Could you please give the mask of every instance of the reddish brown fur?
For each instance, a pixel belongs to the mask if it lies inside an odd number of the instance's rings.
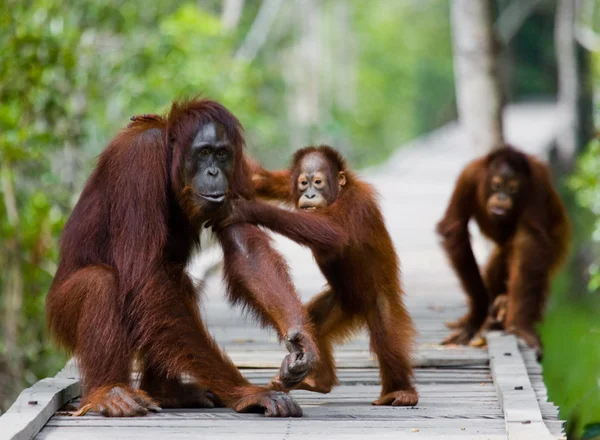
[[[379,360],[383,391],[375,404],[388,405],[415,405],[419,398],[412,384],[411,355],[415,332],[411,319],[402,302],[399,261],[379,208],[375,190],[349,170],[340,154],[328,146],[303,148],[295,154],[290,169],[271,173],[254,165],[256,192],[258,196],[292,202],[297,200],[296,180],[300,172],[300,163],[307,154],[317,153],[327,160],[328,176],[336,182],[339,171],[345,172],[346,184],[338,190],[336,201],[328,206],[313,212],[290,212],[265,204],[243,204],[235,209],[232,216],[235,221],[243,220],[258,223],[312,248],[314,256],[329,285],[327,289],[308,304],[307,308],[316,328],[321,360],[314,372],[298,388],[328,393],[337,382],[331,344],[341,342],[366,324],[370,331],[372,348]],[[336,229],[345,232],[345,239],[333,247],[322,242]]]
[[[282,200],[293,203],[290,182],[290,170],[270,171],[265,170],[258,162],[247,158],[247,162],[251,173],[254,186],[255,193],[262,198],[268,200]]]
[[[252,197],[252,187],[249,170],[244,158],[242,130],[239,121],[221,105],[209,100],[176,101],[166,117],[155,116],[137,119],[115,137],[103,153],[63,231],[60,264],[47,300],[48,324],[60,345],[77,356],[83,376],[84,391],[82,413],[90,409],[113,416],[140,415],[154,408],[155,402],[129,388],[132,357],[137,353],[143,364],[142,388],[163,405],[194,405],[179,378],[182,373],[191,374],[199,387],[208,388],[227,405],[241,412],[264,407],[267,415],[301,415],[300,409],[289,397],[249,384],[208,334],[199,314],[197,293],[184,269],[194,247],[199,244],[199,227],[216,215],[193,201],[182,172],[182,164],[190,144],[201,125],[210,121],[222,124],[234,147],[234,164],[227,197]],[[243,301],[265,324],[272,325],[282,338],[291,330],[302,335],[301,345],[309,350],[312,343],[305,313],[291,283],[285,262],[270,246],[268,236],[254,225],[237,225],[218,235],[226,255],[226,275],[231,287],[229,294],[236,301]],[[196,406],[211,405],[199,392]]]
[[[482,326],[488,314],[488,309],[498,295],[508,293],[508,304],[505,320],[506,329],[523,336],[530,345],[539,348],[539,340],[535,331],[535,324],[541,319],[548,293],[551,276],[566,256],[569,240],[569,224],[566,212],[559,197],[553,187],[548,167],[532,157],[507,146],[474,161],[465,168],[459,177],[444,218],[438,223],[437,230],[443,240],[443,246],[470,300],[469,313],[458,322],[449,325],[461,328],[445,342],[467,343]],[[506,163],[525,180],[520,192],[520,198],[512,216],[503,224],[494,223],[487,212],[486,205],[492,163]],[[467,224],[471,218],[475,219],[482,233],[497,245],[492,254],[482,278],[471,248]]]

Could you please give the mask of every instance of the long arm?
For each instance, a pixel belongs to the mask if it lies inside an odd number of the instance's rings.
[[[512,246],[514,250],[511,256],[511,262],[509,267],[508,290],[508,306],[505,325],[506,331],[515,333],[524,338],[528,345],[537,350],[541,349],[541,344],[535,328],[536,324],[541,320],[549,292],[550,282],[550,272],[552,265],[552,246],[547,234],[523,226],[517,232]]]
[[[551,263],[551,271],[556,270],[564,260],[567,254],[571,236],[570,223],[563,203],[553,185],[551,176],[548,167],[542,164],[536,163],[535,174],[536,195],[532,197],[533,200],[528,204],[527,223],[532,226],[532,231],[545,231],[541,236],[546,236],[549,241],[550,255],[552,256]],[[547,226],[540,223],[547,222]],[[541,212],[547,213],[540,216]]]
[[[286,262],[280,254],[272,248],[269,236],[257,226],[245,223],[240,223],[218,231],[217,237],[223,249],[225,265],[224,269],[225,279],[228,285],[228,291],[229,299],[234,303],[242,303],[248,311],[254,315],[263,326],[271,326],[277,333],[282,341],[292,328],[303,328],[308,320],[305,311],[293,285]]]
[[[472,206],[477,203],[476,192],[475,165],[470,165],[460,176],[443,219],[437,224],[437,232],[442,238],[442,245],[454,270],[459,278],[462,286],[469,298],[469,312],[461,321],[463,329],[462,334],[448,340],[446,342],[466,343],[482,325],[486,317],[489,303],[488,293],[483,282],[480,272],[471,247],[468,225],[469,220],[472,215]]]
[[[105,174],[105,184],[101,179],[96,185],[103,185],[104,194],[108,195],[105,202],[109,207],[109,222],[115,226],[110,241],[112,256],[119,275],[119,285],[123,292],[138,289],[145,282],[148,273],[156,269],[162,261],[162,252],[167,242],[168,192],[169,173],[168,168],[168,146],[164,140],[165,126],[162,120],[150,121],[133,121],[130,127],[119,134],[100,157],[99,167]],[[145,164],[132,173],[131,164]]]
[[[255,201],[250,202],[239,200],[234,202],[231,216],[227,221],[231,223],[247,222],[263,226],[277,233],[281,234],[302,245],[321,250],[335,249],[339,250],[348,243],[349,236],[337,222],[332,220],[330,216],[318,212],[312,213],[285,210],[266,203]]]
[[[251,172],[256,196],[265,199],[283,201],[291,203],[293,199],[291,177],[291,171],[286,169],[275,171],[270,171],[266,170],[257,162],[251,159],[246,159]]]
[[[281,255],[272,248],[269,236],[257,226],[245,223],[241,223],[220,230],[217,235],[224,252],[224,272],[229,300],[234,303],[240,303],[264,324],[273,327],[290,352],[285,358],[280,371],[281,380],[289,387],[301,381],[310,371],[318,356],[317,347],[312,335],[310,321],[293,285],[286,262]]]
[[[534,188],[521,224],[516,233],[511,247],[512,252],[508,269],[508,298],[505,327],[508,332],[513,332],[520,336],[541,356],[541,343],[535,327],[542,318],[549,291],[551,275],[559,266],[566,256],[570,239],[570,225],[562,202],[553,187],[549,171],[545,166],[536,164],[533,177]]]
[[[265,172],[258,175],[253,175],[252,179],[255,186],[256,195],[259,197],[272,200],[291,202],[293,197],[292,196],[289,170],[282,170],[270,172],[265,170]]]

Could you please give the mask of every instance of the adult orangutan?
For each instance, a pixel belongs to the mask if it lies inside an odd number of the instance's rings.
[[[257,195],[269,199],[276,199],[293,203],[297,209],[294,213],[265,203],[249,203],[243,200],[232,201],[230,215],[221,223],[222,227],[239,222],[249,222],[269,228],[311,248],[317,263],[328,282],[328,287],[306,306],[315,328],[321,358],[310,375],[293,388],[328,393],[337,382],[331,344],[341,342],[365,324],[370,332],[371,348],[378,357],[382,384],[381,396],[373,404],[401,406],[417,405],[418,395],[412,383],[411,353],[415,331],[410,317],[403,304],[398,258],[378,205],[374,189],[351,173],[340,153],[328,146],[306,147],[296,152],[289,170],[270,172],[253,163]],[[321,246],[320,239],[324,225],[328,228],[339,227],[347,232],[347,240],[342,248]],[[287,388],[280,377],[273,380],[274,388]]]
[[[521,337],[541,354],[541,342],[534,326],[541,319],[548,294],[550,279],[565,257],[569,241],[570,227],[564,207],[552,184],[549,169],[536,159],[509,146],[505,146],[470,163],[460,175],[444,217],[437,226],[446,253],[469,299],[469,311],[464,317],[448,326],[457,329],[444,343],[468,344],[483,326],[489,313],[488,322],[493,325],[503,325],[507,331]],[[484,235],[496,244],[482,277],[471,248],[467,224],[472,217]]]
[[[235,197],[252,198],[252,184],[244,156],[242,130],[239,121],[223,106],[214,101],[195,99],[173,104],[166,117],[139,118],[118,134],[100,157],[63,232],[61,243],[61,260],[47,300],[47,318],[49,326],[60,345],[77,356],[82,373],[84,390],[79,415],[91,410],[107,416],[132,416],[160,410],[159,406],[212,406],[213,402],[203,390],[209,389],[221,402],[237,411],[262,411],[269,416],[301,416],[300,407],[286,394],[248,383],[207,332],[199,314],[197,293],[184,270],[192,251],[199,243],[199,231],[204,223],[215,218],[222,204]],[[285,382],[293,386],[307,375],[318,355],[307,324],[307,317],[290,280],[285,262],[271,247],[267,235],[255,225],[239,224],[218,233],[225,255],[225,272],[231,301],[242,301],[263,323],[274,327],[290,351],[280,369]],[[134,354],[142,363],[141,389],[132,388],[130,382],[131,365]],[[321,237],[323,244],[335,246],[340,237],[330,228],[329,235]],[[186,372],[196,381],[191,384],[180,383],[180,376]]]

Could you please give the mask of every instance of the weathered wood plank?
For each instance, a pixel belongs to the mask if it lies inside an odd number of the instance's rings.
[[[327,416],[312,416],[309,410],[316,409],[315,413],[323,413],[323,407],[316,408],[304,407],[305,414],[303,418],[313,421],[323,421],[346,420],[353,421],[360,420],[365,422],[374,421],[384,422],[392,419],[396,421],[417,422],[424,420],[437,420],[442,427],[448,420],[461,420],[472,425],[484,424],[489,420],[504,420],[501,411],[495,412],[481,412],[472,407],[473,413],[467,417],[464,412],[464,408],[461,415],[448,409],[428,412],[420,411],[413,414],[402,414],[402,410],[398,410],[394,413],[381,412],[380,414],[372,414],[365,416],[359,411],[345,407],[336,414],[331,414]],[[93,427],[123,427],[138,426],[162,428],[167,427],[173,427],[196,426],[206,420],[230,420],[234,422],[244,422],[250,419],[244,415],[232,412],[222,413],[204,412],[192,417],[183,416],[181,412],[172,417],[153,417],[135,422],[125,419],[115,419],[110,424],[105,420],[101,419],[64,417],[50,420],[45,426],[50,427],[65,427],[65,428],[86,426]]]
[[[37,438],[41,440],[52,440],[124,438],[130,439],[153,439],[158,438],[197,439],[200,435],[215,438],[253,439],[258,437],[270,439],[317,438],[337,439],[360,438],[412,438],[430,438],[449,439],[455,438],[484,439],[506,439],[504,432],[504,423],[501,419],[477,421],[461,420],[444,420],[443,425],[437,420],[417,420],[413,421],[383,420],[372,421],[356,420],[332,420],[320,421],[307,418],[297,419],[266,419],[259,416],[248,417],[242,424],[234,423],[230,420],[214,419],[191,421],[182,420],[180,425],[155,427],[143,424],[144,419],[131,419],[132,425],[115,427],[108,426],[60,427],[46,427]]]
[[[537,399],[530,382],[524,362],[517,344],[516,338],[512,335],[507,335],[496,332],[491,332],[486,336],[492,375],[500,403],[503,410],[506,424],[506,430],[509,440],[554,439],[544,423]]]
[[[447,348],[439,346],[428,348],[419,348],[413,359],[413,366],[418,367],[436,367],[483,366],[488,364],[489,360],[487,354],[484,350],[467,347],[463,348]],[[262,350],[258,352],[253,350],[241,350],[226,347],[225,351],[239,368],[279,368],[285,352],[278,350]],[[337,368],[377,368],[377,361],[369,351],[364,350],[354,350],[336,351],[335,357]]]
[[[467,384],[474,383],[478,385],[483,383],[492,384],[490,372],[487,367],[481,368],[476,368],[419,368],[415,369],[415,380],[421,385],[432,383],[439,384]],[[379,370],[375,368],[350,368],[338,370],[338,377],[340,384],[345,385],[355,384],[372,385],[380,384]],[[241,371],[245,377],[252,382],[257,383],[268,383],[273,376],[279,371],[275,369],[245,369]]]
[[[10,440],[26,440],[34,438],[48,420],[53,416],[55,412],[67,402],[80,394],[80,384],[78,380],[72,379],[48,378],[40,381],[23,391],[12,406],[0,418],[0,438]]]

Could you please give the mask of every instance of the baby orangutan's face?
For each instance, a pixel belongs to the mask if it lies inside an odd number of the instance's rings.
[[[298,208],[309,211],[314,210],[328,206],[336,200],[340,187],[346,183],[344,172],[339,172],[335,177],[325,157],[317,153],[311,153],[302,159],[299,165],[300,171],[296,183],[297,205]]]

